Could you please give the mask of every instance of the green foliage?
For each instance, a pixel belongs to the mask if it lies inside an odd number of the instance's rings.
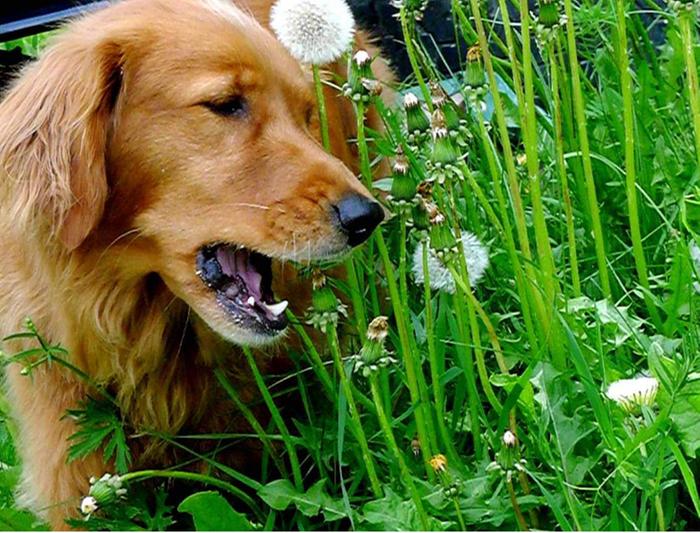
[[[178,507],[178,511],[191,514],[197,531],[254,531],[255,529],[246,516],[234,510],[228,502],[217,492],[208,491],[193,494],[182,501]]]
[[[274,510],[285,511],[291,504],[306,517],[316,517],[321,512],[326,522],[333,522],[347,516],[341,501],[331,499],[323,489],[326,480],[320,480],[305,492],[297,491],[288,479],[280,479],[267,484],[258,492],[258,496]]]
[[[74,461],[85,457],[102,448],[104,460],[108,464],[113,457],[117,473],[125,473],[128,469],[131,460],[131,456],[127,442],[124,424],[115,405],[111,401],[105,400],[98,401],[91,397],[81,404],[81,408],[68,410],[67,415],[74,419],[78,429],[69,439],[72,443],[69,449],[69,460]]]

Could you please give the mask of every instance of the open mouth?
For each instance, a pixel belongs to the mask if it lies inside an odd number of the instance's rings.
[[[276,302],[272,289],[272,262],[271,258],[238,246],[227,244],[206,245],[198,252],[196,261],[197,273],[206,285],[215,292],[218,303],[226,310],[237,325],[264,335],[275,336],[287,327],[288,321],[285,312],[288,306],[288,301]]]

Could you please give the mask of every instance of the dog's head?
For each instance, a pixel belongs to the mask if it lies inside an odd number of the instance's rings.
[[[127,0],[73,24],[19,80],[1,105],[0,168],[11,185],[0,196],[4,204],[17,206],[11,214],[17,225],[46,233],[53,242],[78,258],[97,253],[132,277],[156,275],[216,331],[235,343],[260,344],[277,338],[286,325],[285,302],[277,302],[272,292],[272,260],[316,260],[335,257],[364,241],[383,218],[383,211],[349,169],[319,146],[316,103],[309,77],[270,33],[248,15],[222,0]]]

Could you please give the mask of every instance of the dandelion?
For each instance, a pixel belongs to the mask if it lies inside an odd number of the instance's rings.
[[[271,9],[270,25],[280,41],[296,59],[304,63],[315,65],[323,65],[335,61],[352,45],[355,29],[355,22],[351,11],[345,0],[278,0]]]
[[[489,265],[488,250],[475,235],[469,232],[465,232],[460,236],[470,282],[472,286],[476,286],[483,277],[485,272]],[[437,255],[434,250],[430,249],[428,255],[428,269],[431,288],[453,294],[456,290],[456,285],[451,273],[444,263]],[[424,243],[419,243],[414,252],[413,259],[413,271],[415,282],[419,285],[424,284],[423,257],[423,249]]]
[[[329,326],[336,327],[340,316],[347,316],[347,307],[339,301],[332,289],[327,286],[327,280],[324,274],[319,270],[315,270],[312,275],[312,284],[313,288],[312,297],[312,303],[307,312],[307,323],[320,330],[325,332]]]
[[[442,454],[437,454],[430,459],[429,463],[430,465],[436,473],[443,473],[447,471],[447,458]]]
[[[502,438],[504,445],[511,448],[515,446],[517,441],[516,437],[512,431],[508,430],[504,433],[504,434]]]
[[[98,507],[97,500],[92,496],[87,496],[82,499],[80,506],[80,510],[82,514],[88,516],[97,511]]]
[[[656,378],[644,376],[634,378],[618,380],[610,384],[606,392],[606,396],[610,399],[614,401],[629,413],[644,405],[649,406],[653,405],[659,388],[659,384]]]
[[[354,364],[354,371],[361,373],[363,377],[367,378],[381,369],[396,363],[396,361],[386,349],[384,344],[389,330],[388,319],[384,316],[378,316],[371,321],[367,328],[366,339],[358,355],[353,356]]]

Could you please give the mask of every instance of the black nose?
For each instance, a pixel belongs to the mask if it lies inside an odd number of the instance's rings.
[[[384,213],[379,203],[358,194],[354,194],[344,197],[335,207],[341,227],[348,236],[348,243],[352,246],[356,246],[362,243],[368,239],[374,229],[381,223],[384,218]]]

